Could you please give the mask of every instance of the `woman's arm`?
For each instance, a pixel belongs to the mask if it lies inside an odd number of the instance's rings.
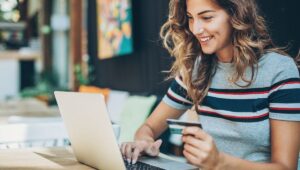
[[[121,150],[122,154],[126,157],[129,162],[131,162],[135,163],[137,160],[140,153],[144,153],[151,156],[157,156],[159,153],[159,148],[162,142],[161,140],[154,141],[158,137],[166,130],[167,126],[166,119],[171,118],[177,118],[186,110],[179,110],[171,107],[165,103],[164,102],[160,102],[160,103],[156,108],[151,114],[149,118],[146,121],[137,131],[135,135],[135,141],[133,142],[122,143]]]
[[[199,166],[204,170],[208,169],[237,170],[265,170],[269,169],[276,170],[297,170],[298,157],[300,146],[300,122],[284,121],[274,120],[270,119],[271,131],[271,152],[272,154],[270,163],[257,163],[248,161],[238,158],[229,155],[218,151],[211,137],[206,133],[200,129],[193,127],[189,127],[184,130],[184,135],[195,135],[195,137],[187,136],[183,137],[183,141],[186,143],[184,149],[184,153],[187,158],[191,163]]]
[[[186,110],[179,110],[171,107],[165,103],[164,102],[160,102],[160,103],[152,113],[146,121],[138,130],[135,136],[135,140],[153,140],[160,136],[166,129],[167,128],[167,124],[166,119],[173,118],[171,119],[176,119],[180,117],[183,113]]]
[[[280,163],[281,164],[289,169],[297,169],[296,165],[297,166],[300,148],[300,122],[283,121],[270,119],[271,129],[271,142],[272,162]]]

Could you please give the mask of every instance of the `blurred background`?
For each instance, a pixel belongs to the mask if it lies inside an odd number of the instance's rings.
[[[168,17],[168,0],[0,0],[0,117],[0,123],[4,124],[15,123],[49,122],[59,119],[58,113],[53,96],[53,90],[101,92],[107,96],[107,100],[113,121],[117,123],[122,123],[122,116],[116,116],[124,113],[132,105],[139,105],[133,102],[141,102],[143,98],[135,98],[131,100],[123,96],[145,97],[144,103],[140,105],[146,110],[138,110],[134,112],[144,111],[146,117],[154,106],[162,97],[166,91],[170,82],[165,80],[167,75],[164,71],[169,69],[173,60],[162,46],[159,36],[159,29]],[[298,0],[257,0],[263,14],[267,20],[267,24],[276,45],[288,47],[288,51],[291,56],[296,56],[300,46],[300,30],[298,9],[300,5]],[[123,98],[119,103],[109,103],[114,102]]]
[[[70,90],[76,90],[80,85],[85,84],[139,93],[163,95],[168,85],[164,80],[167,75],[161,72],[168,70],[172,61],[162,46],[158,35],[160,27],[167,18],[168,6],[168,0],[159,0],[155,1],[147,0],[142,1],[134,0],[91,0],[87,1],[81,0],[77,1],[73,0],[0,0],[0,77],[1,81],[0,100],[19,96],[38,95],[38,90],[49,90],[40,88],[54,88]],[[295,56],[299,49],[299,21],[297,13],[298,1],[294,0],[281,1],[277,0],[257,0],[267,20],[269,28],[275,43],[281,46],[287,46],[290,55]],[[123,42],[119,39],[123,35]],[[127,16],[122,18],[122,14]],[[122,45],[116,43],[123,43]]]

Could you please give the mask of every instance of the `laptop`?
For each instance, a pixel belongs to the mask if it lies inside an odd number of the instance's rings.
[[[179,162],[159,157],[143,157],[134,165],[129,165],[124,161],[119,148],[117,140],[114,134],[113,129],[107,110],[103,94],[71,92],[54,91],[55,97],[68,134],[72,149],[77,160],[82,163],[97,169],[110,170],[140,169],[138,166],[147,166],[141,169],[170,169],[174,170],[197,169],[197,168],[187,163]]]

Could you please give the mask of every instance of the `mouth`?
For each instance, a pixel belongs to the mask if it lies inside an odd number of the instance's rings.
[[[199,37],[200,43],[206,43],[214,37],[212,36],[207,36],[203,37]]]

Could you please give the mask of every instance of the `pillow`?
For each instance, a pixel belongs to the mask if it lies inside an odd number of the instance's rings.
[[[121,130],[119,142],[124,142],[133,141],[135,133],[137,130],[144,122],[150,113],[154,104],[155,104],[157,97],[152,95],[152,96],[147,97],[143,96],[129,96],[125,103],[120,116],[120,122]]]

